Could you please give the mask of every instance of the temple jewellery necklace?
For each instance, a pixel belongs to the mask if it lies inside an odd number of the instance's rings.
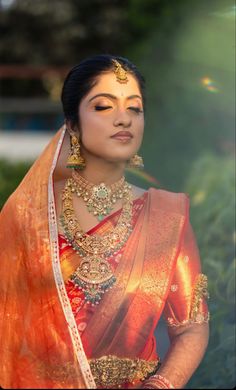
[[[69,244],[81,257],[80,265],[70,277],[70,280],[80,289],[84,292],[86,302],[94,305],[99,303],[104,293],[114,285],[116,279],[107,260],[111,256],[116,252],[122,248],[128,239],[132,230],[132,212],[133,200],[131,187],[128,183],[124,182],[125,190],[122,199],[122,210],[117,223],[115,227],[106,234],[102,235],[95,234],[91,235],[83,231],[75,214],[73,204],[73,194],[79,189],[77,183],[73,178],[69,178],[66,183],[62,193],[62,213],[60,217],[60,221],[66,238]]]
[[[91,183],[85,179],[74,169],[72,172],[72,177],[74,180],[74,184],[72,187],[72,192],[75,192],[77,196],[82,198],[86,205],[88,211],[97,217],[98,221],[102,221],[105,216],[109,214],[112,210],[115,203],[120,199],[124,198],[128,191],[128,184],[125,180],[124,176],[118,181],[110,186],[106,186],[103,182],[98,185]]]

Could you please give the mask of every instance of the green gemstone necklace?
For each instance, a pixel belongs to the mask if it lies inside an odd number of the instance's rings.
[[[105,183],[101,183],[96,185],[84,179],[76,170],[72,170],[72,192],[76,193],[79,198],[82,198],[86,205],[89,212],[90,213],[97,217],[98,221],[102,221],[104,217],[110,214],[115,204],[119,199],[123,199],[128,193],[128,184],[125,180],[124,176],[118,181],[110,186],[105,185]]]

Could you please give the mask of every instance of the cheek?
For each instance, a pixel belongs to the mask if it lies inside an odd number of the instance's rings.
[[[80,126],[82,134],[82,141],[85,143],[90,142],[88,143],[93,143],[97,141],[98,139],[102,138],[102,136],[106,127],[104,121],[104,119],[95,117],[91,114],[86,114],[86,118],[81,117],[80,120]]]
[[[81,115],[80,120],[80,125],[83,133],[87,132],[88,133],[92,133],[96,132],[98,133],[102,131],[104,128],[104,130],[109,127],[110,128],[111,126],[109,120],[105,117],[97,115],[93,115],[95,114],[92,112],[88,113],[87,112],[85,116]]]
[[[143,118],[139,120],[138,120],[135,127],[135,133],[138,137],[142,137],[144,132],[144,118]]]

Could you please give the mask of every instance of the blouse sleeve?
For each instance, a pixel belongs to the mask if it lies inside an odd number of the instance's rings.
[[[168,326],[178,326],[193,323],[198,323],[198,324],[209,321],[209,313],[206,301],[209,297],[207,289],[207,276],[201,273],[201,264],[197,244],[190,222],[187,223],[179,255],[177,260],[175,269],[163,313]]]

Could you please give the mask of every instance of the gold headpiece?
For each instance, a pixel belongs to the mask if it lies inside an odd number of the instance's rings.
[[[119,83],[128,83],[127,72],[117,60],[113,59],[112,60],[112,61],[115,67],[114,72],[116,74],[116,78]]]

